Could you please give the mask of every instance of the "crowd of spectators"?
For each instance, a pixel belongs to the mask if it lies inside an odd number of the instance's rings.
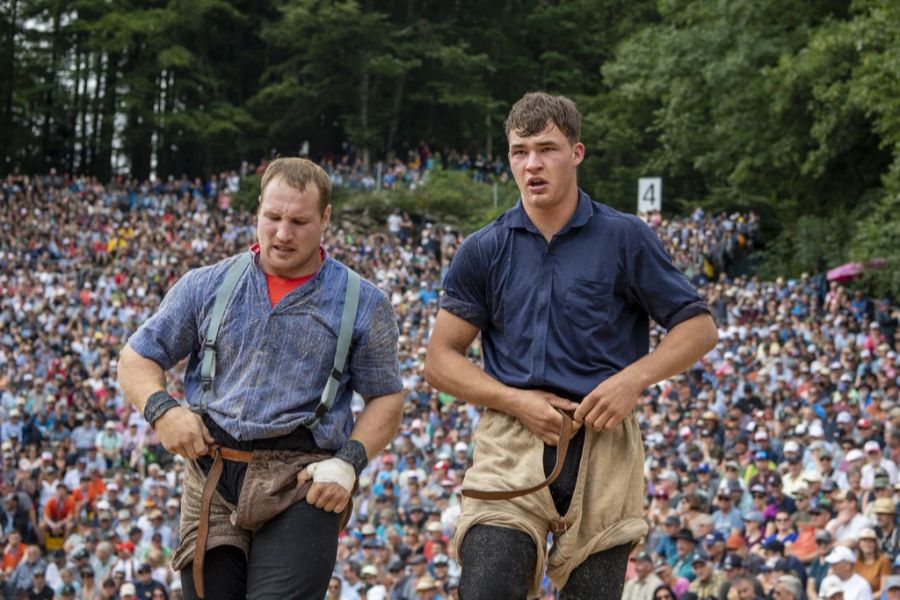
[[[890,302],[813,276],[766,281],[717,273],[729,255],[755,239],[756,216],[697,213],[682,219],[648,218],[652,226],[707,299],[721,332],[718,346],[687,372],[645,390],[638,411],[646,447],[646,507],[650,533],[632,555],[625,592],[628,600],[836,598],[828,593],[840,589],[848,600],[889,592],[890,574],[900,572],[895,499],[900,499],[900,398],[898,394],[898,308]],[[220,198],[240,185],[238,173],[204,181],[182,178],[141,185],[60,176],[9,177],[0,183],[0,463],[1,595],[8,598],[180,598],[180,582],[167,560],[178,541],[179,497],[184,461],[167,453],[142,418],[125,403],[116,382],[117,351],[184,271],[243,250],[255,240],[254,216],[230,209]],[[342,222],[327,233],[326,250],[378,285],[393,302],[400,329],[400,360],[406,400],[400,434],[361,476],[353,515],[341,538],[337,566],[327,596],[332,599],[455,599],[460,569],[452,545],[463,472],[471,460],[478,410],[430,388],[421,375],[427,339],[436,314],[442,276],[463,235],[453,229],[395,214],[381,231],[363,231]],[[180,395],[180,369],[168,373],[170,390]],[[651,346],[658,344],[665,332],[652,328]],[[477,341],[469,357],[481,359]]]
[[[385,190],[414,189],[424,182],[429,172],[437,167],[447,170],[463,171],[470,174],[474,181],[488,183],[508,181],[510,176],[506,162],[501,155],[461,152],[455,150],[441,151],[433,149],[427,142],[421,141],[417,146],[376,161],[366,168],[364,158],[350,145],[346,143],[338,154],[324,154],[319,162],[331,177],[335,185],[352,189],[374,190],[378,187]]]

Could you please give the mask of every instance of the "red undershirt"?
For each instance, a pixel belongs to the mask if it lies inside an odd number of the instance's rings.
[[[272,307],[276,306],[277,304],[285,295],[304,284],[314,277],[317,271],[311,274],[296,278],[287,278],[265,273],[270,302]],[[260,250],[259,244],[257,243],[251,247],[251,251],[258,254]],[[321,258],[324,262],[325,254],[324,248],[320,246],[319,250]]]

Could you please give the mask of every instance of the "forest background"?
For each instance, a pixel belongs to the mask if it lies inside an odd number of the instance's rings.
[[[305,141],[314,157],[351,147],[368,165],[427,143],[433,152],[462,151],[505,156],[502,122],[512,102],[527,91],[539,89],[572,96],[584,115],[583,135],[588,157],[579,174],[581,186],[595,198],[623,210],[635,211],[638,176],[661,176],[664,181],[664,212],[675,216],[700,207],[707,211],[753,211],[762,216],[768,241],[759,269],[763,276],[821,271],[849,260],[883,259],[886,264],[864,281],[878,293],[900,294],[900,3],[895,0],[495,0],[0,0],[0,174],[56,171],[96,176],[102,182],[122,173],[139,180],[172,174],[204,177],[262,157],[296,154]],[[446,181],[432,194],[453,193]]]

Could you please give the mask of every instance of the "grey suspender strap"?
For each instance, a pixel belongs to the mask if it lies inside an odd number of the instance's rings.
[[[347,267],[347,281],[340,327],[335,354],[333,368],[321,396],[320,402],[316,409],[312,420],[305,425],[311,430],[333,405],[345,366],[348,354],[358,307],[360,288],[360,276],[353,270]]]
[[[246,269],[251,263],[253,258],[251,252],[245,252],[236,259],[227,272],[224,280],[217,292],[208,327],[202,348],[203,353],[200,373],[202,393],[200,411],[205,414],[208,402],[207,396],[210,392],[216,369],[216,342],[223,318],[230,298],[239,280]]]
[[[360,275],[347,267],[347,283],[343,305],[343,310],[332,371],[322,393],[320,402],[306,427],[313,428],[332,406],[345,368],[358,307],[360,290]],[[215,374],[216,356],[216,341],[229,300],[241,276],[252,261],[252,255],[248,252],[238,257],[229,269],[222,284],[218,289],[211,314],[209,326],[202,347],[203,352],[200,377],[202,390],[200,404],[200,412],[205,414]]]

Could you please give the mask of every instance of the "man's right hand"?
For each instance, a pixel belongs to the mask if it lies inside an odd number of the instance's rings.
[[[567,411],[574,411],[578,405],[571,401],[540,390],[517,390],[517,404],[512,416],[516,417],[531,431],[547,445],[558,446],[562,423],[562,416],[556,409]],[[581,426],[577,423],[573,423],[573,434]]]
[[[163,446],[169,451],[190,459],[207,454],[209,446],[216,443],[203,422],[201,417],[186,407],[178,406],[167,411],[156,421],[154,427]]]

